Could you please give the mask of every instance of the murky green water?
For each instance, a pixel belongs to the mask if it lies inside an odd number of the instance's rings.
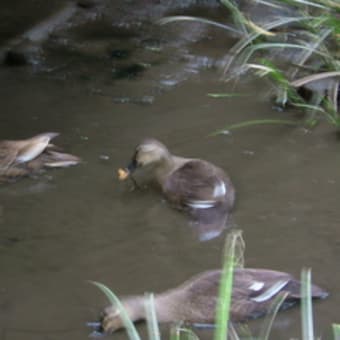
[[[95,39],[92,46],[109,46],[112,51],[123,47],[132,50],[130,60],[152,65],[133,79],[115,79],[112,72],[120,62],[104,53],[94,57],[78,52],[67,53],[60,48],[49,48],[47,58],[39,67],[1,68],[0,73],[0,131],[1,139],[14,139],[28,137],[43,131],[59,131],[61,135],[56,142],[70,152],[82,157],[84,163],[73,168],[47,172],[38,178],[22,180],[0,188],[0,316],[1,340],[86,339],[89,332],[84,323],[96,319],[106,300],[87,280],[101,281],[122,295],[167,289],[204,270],[219,267],[224,237],[204,243],[199,243],[183,215],[169,208],[157,191],[151,189],[131,192],[129,186],[114,179],[116,169],[128,161],[135,145],[146,136],[158,137],[175,153],[185,156],[204,158],[226,169],[233,179],[237,192],[237,204],[233,217],[234,223],[245,232],[247,266],[278,269],[298,275],[303,266],[312,267],[314,281],[331,292],[330,299],[315,304],[316,333],[329,340],[331,322],[340,322],[337,303],[339,275],[338,268],[340,244],[338,240],[340,163],[339,142],[332,133],[322,127],[310,132],[297,128],[279,126],[242,129],[226,136],[208,137],[209,133],[228,124],[254,118],[283,117],[289,113],[277,113],[264,97],[265,87],[258,83],[242,85],[238,90],[252,95],[244,97],[218,100],[206,97],[208,92],[234,92],[231,84],[220,83],[218,69],[201,67],[212,61],[203,57],[222,57],[225,49],[211,40],[217,32],[213,32],[203,41],[188,40],[185,44],[165,36],[161,37],[167,41],[166,49],[160,53],[146,48],[140,37]],[[294,309],[280,314],[274,327],[273,339],[287,339],[299,336],[299,309]],[[202,337],[211,338],[211,331],[201,331]],[[250,324],[256,329],[261,325],[257,321]],[[148,40],[152,35],[149,26],[146,31]],[[121,332],[114,338],[125,338]]]

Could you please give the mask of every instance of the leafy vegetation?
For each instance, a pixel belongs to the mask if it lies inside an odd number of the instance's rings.
[[[213,21],[214,25],[226,30],[230,34],[239,37],[235,45],[229,49],[224,62],[223,72],[225,81],[237,79],[246,73],[253,72],[258,76],[268,80],[274,93],[277,104],[283,107],[292,106],[305,112],[304,124],[311,127],[324,120],[340,129],[339,103],[340,99],[340,63],[339,59],[340,43],[340,5],[338,1],[326,0],[265,0],[257,1],[258,6],[262,6],[265,15],[260,18],[252,18],[252,11],[242,11],[233,0],[221,0],[222,4],[230,11],[233,22],[231,27]],[[217,132],[222,133],[227,129],[260,124],[281,123],[274,120],[256,120],[233,125]],[[179,16],[162,19],[160,23],[164,24],[184,19]],[[201,18],[189,18],[210,25],[212,21]],[[208,95],[217,98],[229,96],[221,94]]]

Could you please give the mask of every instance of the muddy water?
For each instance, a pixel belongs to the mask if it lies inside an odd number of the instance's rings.
[[[174,34],[154,37],[148,25],[144,32],[149,41],[134,35],[121,38],[117,34],[99,39],[100,31],[85,44],[75,44],[73,49],[61,45],[46,46],[46,58],[36,67],[0,68],[1,100],[0,134],[2,138],[24,138],[43,131],[60,131],[61,135],[56,142],[68,151],[82,157],[84,163],[74,168],[47,172],[36,178],[28,178],[0,188],[0,264],[1,272],[0,295],[0,316],[1,340],[86,339],[89,332],[84,323],[96,319],[106,300],[87,280],[102,281],[120,295],[164,290],[203,270],[219,267],[224,236],[205,243],[199,243],[185,217],[169,208],[156,190],[150,188],[131,192],[130,187],[114,180],[114,171],[128,161],[135,144],[146,136],[158,137],[175,153],[185,156],[205,158],[229,171],[237,190],[237,203],[232,222],[243,230],[246,243],[246,265],[253,267],[266,267],[298,274],[303,266],[312,267],[314,280],[332,293],[329,299],[315,305],[316,333],[328,340],[332,322],[339,322],[338,303],[338,264],[340,245],[338,240],[340,163],[339,142],[331,131],[323,127],[310,132],[297,128],[279,126],[243,129],[224,136],[208,137],[209,133],[228,124],[248,119],[274,117],[283,118],[287,113],[277,113],[265,98],[266,87],[260,83],[241,84],[237,89],[218,81],[219,71],[210,65],[225,52],[223,45],[214,42],[217,32],[205,32],[204,38],[198,40],[195,34],[180,40]],[[274,327],[272,339],[287,339],[300,336],[299,309],[281,313]],[[117,70],[138,61],[149,65],[134,77],[117,76]],[[207,97],[207,92],[242,92],[250,96],[218,100]],[[123,47],[130,52],[128,59],[116,61],[117,51]],[[161,42],[167,46],[159,52],[145,45]],[[200,331],[202,338],[211,339],[211,331]],[[257,321],[249,323],[256,333],[261,323]],[[80,33],[76,31],[68,37],[76,41]],[[124,332],[115,338],[125,338]]]

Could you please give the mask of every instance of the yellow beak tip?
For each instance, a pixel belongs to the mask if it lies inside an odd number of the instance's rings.
[[[125,169],[119,168],[117,172],[118,174],[118,179],[121,181],[123,181],[127,179],[129,175],[129,171]]]

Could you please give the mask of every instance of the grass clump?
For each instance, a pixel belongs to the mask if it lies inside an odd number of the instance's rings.
[[[249,71],[255,71],[255,74],[270,81],[275,94],[277,104],[283,107],[290,105],[303,109],[306,114],[304,123],[309,126],[315,126],[320,120],[326,120],[337,128],[340,128],[340,120],[338,104],[339,100],[340,72],[339,52],[340,46],[339,32],[340,28],[339,7],[337,3],[321,0],[308,1],[296,0],[286,0],[276,1],[261,1],[265,11],[267,7],[274,6],[279,9],[280,15],[264,22],[258,21],[257,26],[261,29],[253,29],[236,43],[230,50],[226,59],[224,70],[225,79],[236,78]],[[232,0],[224,0],[223,3],[232,2]],[[269,30],[273,35],[266,34]],[[243,18],[238,20],[248,20]]]
[[[230,11],[233,24],[228,26],[223,24],[201,18],[185,17],[185,20],[194,20],[202,23],[215,25],[223,29],[229,34],[238,37],[237,42],[230,48],[225,57],[223,71],[225,81],[238,79],[243,75],[252,71],[258,76],[266,79],[270,84],[276,99],[276,103],[282,107],[292,106],[297,108],[305,113],[304,124],[311,128],[324,120],[340,129],[339,103],[340,99],[340,5],[338,1],[330,0],[257,0],[257,6],[261,6],[264,15],[259,18],[252,18],[252,11],[242,11],[234,0],[221,0],[222,4]],[[236,128],[259,124],[268,124],[268,122],[256,119],[249,124],[235,124],[230,128]],[[181,16],[164,18],[160,23],[164,24],[184,20]],[[215,95],[215,99],[223,96]],[[275,123],[281,123],[278,119]]]

